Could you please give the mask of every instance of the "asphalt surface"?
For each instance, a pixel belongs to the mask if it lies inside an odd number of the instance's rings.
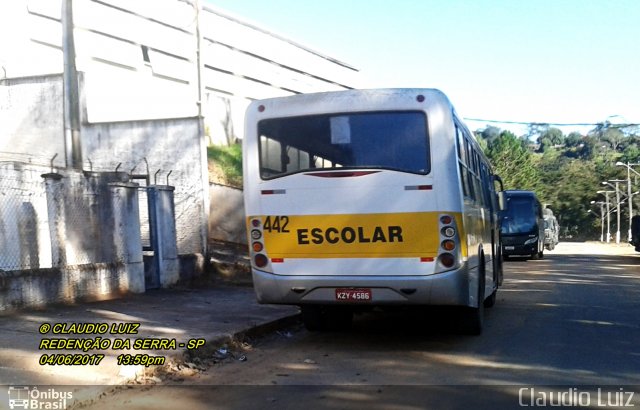
[[[25,386],[29,388],[52,386],[73,392],[73,403],[84,402],[101,394],[110,387],[129,383],[152,384],[169,384],[158,371],[168,366],[173,369],[197,371],[206,367],[200,364],[202,359],[221,356],[228,360],[240,361],[243,357],[233,354],[233,342],[242,341],[246,335],[258,335],[297,321],[298,307],[258,305],[252,288],[217,284],[208,288],[155,290],[115,300],[62,306],[51,306],[41,310],[32,310],[0,315],[0,386]],[[635,260],[638,254],[628,245],[609,245],[582,243],[558,246],[553,255],[576,254],[631,255],[635,266],[622,267],[609,273],[625,275],[628,269],[636,270]],[[61,349],[61,343],[51,339],[79,339],[95,343],[99,337],[99,344],[108,339],[108,346],[92,347],[86,351]],[[65,365],[40,364],[44,354],[47,360],[67,360],[65,354],[72,360],[96,361],[99,355],[104,355],[99,364]],[[564,357],[566,350],[555,349],[551,346],[540,346],[542,351],[565,361],[578,360],[584,352],[577,350],[575,355]],[[630,371],[622,358],[616,355],[615,343],[605,344],[604,349],[619,361],[623,370]],[[8,402],[10,389],[2,388],[0,392],[0,409]],[[564,285],[581,278],[565,274],[559,284]],[[165,364],[144,366],[159,357],[165,359]],[[616,287],[605,289],[608,297],[615,298]],[[582,259],[576,258],[574,267],[578,272]],[[487,368],[480,364],[474,371],[486,372]],[[115,347],[116,339],[122,344],[130,342],[122,348]],[[95,329],[80,329],[87,324],[95,325]],[[588,301],[579,301],[581,306],[588,306]],[[570,328],[562,332],[571,337]]]
[[[226,285],[199,289],[182,289],[150,290],[143,294],[130,295],[121,299],[71,305],[51,306],[41,310],[20,311],[0,316],[0,386],[32,386],[65,385],[75,392],[74,399],[83,400],[109,386],[131,383],[137,380],[141,383],[160,382],[157,373],[163,366],[155,364],[156,357],[164,357],[165,366],[175,366],[179,362],[198,370],[200,359],[221,353],[231,354],[234,341],[241,340],[246,336],[258,335],[297,320],[299,308],[288,306],[258,305],[252,288]],[[87,360],[87,365],[61,365],[39,364],[43,356],[66,355],[72,358],[63,360]],[[69,350],[55,339],[90,340],[91,348],[83,343],[84,349]],[[0,409],[7,403],[8,389],[1,388],[0,393]],[[88,324],[99,325],[94,329],[81,327]],[[87,386],[95,386],[95,392],[90,391]],[[94,349],[96,340],[102,344]]]

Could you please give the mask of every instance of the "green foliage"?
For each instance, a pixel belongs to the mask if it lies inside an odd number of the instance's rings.
[[[506,189],[522,189],[535,191],[542,203],[547,204],[554,212],[561,226],[561,235],[563,239],[585,240],[600,238],[600,208],[596,205],[592,205],[590,201],[600,201],[605,198],[596,192],[604,189],[600,182],[615,179],[626,179],[626,168],[614,165],[619,161],[633,163],[640,163],[640,130],[633,128],[621,128],[606,122],[597,126],[585,136],[575,132],[565,136],[558,128],[552,128],[545,124],[534,124],[530,126],[526,137],[520,138],[507,131],[503,131],[496,135],[496,127],[492,127],[486,132],[478,131],[474,134],[481,140],[481,146],[491,161],[495,172],[502,177]],[[624,205],[621,231],[626,233],[628,216],[623,214],[629,211]],[[638,191],[640,183],[633,178],[633,191]],[[531,140],[537,140],[538,144],[537,150],[527,143]],[[636,200],[633,207],[638,210],[638,204]]]
[[[216,175],[218,173],[218,182],[237,187],[242,187],[242,148],[241,144],[235,144],[228,146],[207,146],[207,154],[210,167]]]
[[[570,160],[561,162],[559,171],[546,177],[549,188],[546,193],[548,201],[551,203],[560,224],[563,228],[563,236],[578,239],[587,239],[593,236],[595,226],[593,217],[589,215],[590,203],[600,186],[601,180],[597,174],[594,162],[577,160]]]
[[[538,138],[539,148],[539,152],[543,152],[547,150],[552,149],[556,146],[564,144],[565,139],[564,135],[561,130],[557,128],[550,127],[541,132]]]
[[[519,189],[536,191],[540,183],[540,175],[533,162],[532,154],[528,148],[525,140],[517,137],[512,133],[508,131],[503,131],[499,136],[487,143],[486,153],[494,167],[495,172],[502,177],[504,183],[505,189]]]

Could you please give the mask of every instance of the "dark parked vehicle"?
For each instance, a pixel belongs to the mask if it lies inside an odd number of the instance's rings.
[[[630,241],[630,244],[634,246],[636,251],[640,252],[640,215],[637,215],[632,217],[631,229],[632,237]]]
[[[514,190],[508,190],[502,192],[502,200],[504,205],[504,209],[501,213],[501,226],[502,248],[504,258],[507,259],[511,256],[524,256],[536,259],[544,256],[544,240],[545,236],[543,214],[542,206],[534,193],[530,191]]]
[[[544,211],[544,245],[547,250],[552,251],[558,243],[559,239],[559,225],[551,209],[547,208]]]

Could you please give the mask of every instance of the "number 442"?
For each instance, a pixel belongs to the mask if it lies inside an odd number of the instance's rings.
[[[287,233],[291,231],[287,228],[289,221],[289,216],[267,216],[263,227],[265,231],[272,232],[274,231],[280,233]]]

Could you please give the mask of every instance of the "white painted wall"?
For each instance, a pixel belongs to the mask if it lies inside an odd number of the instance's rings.
[[[73,0],[77,70],[85,72],[86,121],[91,122],[105,122],[197,116],[198,112],[197,16],[196,9],[185,1],[173,0]],[[232,119],[236,137],[242,135],[244,111],[250,100],[302,93],[336,90],[360,86],[358,72],[348,65],[265,30],[229,16],[218,10],[206,7],[200,12],[201,44],[202,112],[212,133],[210,141],[221,143],[235,136],[222,134],[216,125],[227,117],[226,112],[220,109],[219,98],[228,99],[233,108]],[[57,73],[62,72],[61,0],[26,0],[6,3],[0,16],[0,38],[12,40],[0,42],[0,78]]]

